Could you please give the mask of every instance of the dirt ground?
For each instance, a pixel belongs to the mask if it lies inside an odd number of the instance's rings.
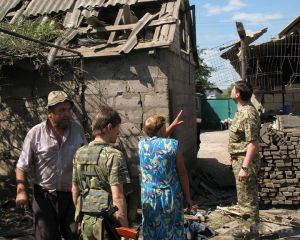
[[[201,142],[199,151],[197,157],[198,157],[197,166],[207,174],[213,175],[215,180],[218,184],[219,187],[235,187],[235,182],[230,168],[229,155],[227,150],[228,142],[228,129],[223,131],[202,131],[200,134],[200,138]]]
[[[200,149],[198,153],[197,166],[203,172],[213,178],[217,184],[216,188],[222,189],[222,187],[231,189],[235,187],[235,181],[230,166],[229,157],[227,149],[228,141],[228,130],[221,131],[202,131],[200,135],[201,144],[200,145]],[[262,221],[261,227],[262,239],[300,239],[300,231],[299,227],[300,215],[300,207],[293,207],[289,209],[285,208],[268,208],[262,205],[260,212],[261,217],[262,217],[269,213],[274,214],[274,219],[279,216],[288,219],[295,219],[297,227],[292,227],[287,224],[275,224],[271,222],[266,222]],[[235,215],[230,215],[223,212],[212,207],[211,209],[208,209],[208,215],[205,224],[218,231],[223,232],[212,239],[217,240],[228,240],[232,239],[231,234],[234,230],[233,226],[238,226],[243,224],[243,220]]]

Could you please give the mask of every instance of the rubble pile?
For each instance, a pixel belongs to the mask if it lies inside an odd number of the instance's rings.
[[[300,177],[300,128],[289,128],[285,129],[281,127],[277,130],[270,126],[263,126],[261,134],[262,139],[261,148],[262,164],[259,181],[260,187],[259,195],[261,203],[275,205],[299,205],[300,201],[300,185],[299,181]]]

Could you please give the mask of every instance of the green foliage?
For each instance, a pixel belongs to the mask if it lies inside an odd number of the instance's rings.
[[[214,70],[214,69],[206,64],[201,56],[201,53],[205,50],[203,49],[199,50],[198,51],[199,60],[198,58],[199,64],[199,68],[196,73],[196,81],[195,79],[196,85],[196,92],[203,93],[204,93],[205,88],[212,87],[214,87],[214,84],[210,83],[208,80],[208,79],[211,75],[211,74]]]
[[[231,84],[231,85],[227,87],[227,89],[223,91],[223,92],[220,96],[220,98],[230,98],[231,94],[231,91],[234,85],[235,84]]]
[[[41,24],[40,21],[26,20],[19,24],[9,24],[6,22],[1,22],[0,25],[1,28],[21,34],[21,35],[30,37],[39,40],[43,41],[52,42],[58,37],[62,35],[62,31],[57,28],[57,25],[47,23]],[[45,46],[37,43],[9,35],[10,34],[0,33],[0,51],[6,55],[13,55],[13,56],[25,54],[37,54],[41,53],[41,50],[45,49]]]

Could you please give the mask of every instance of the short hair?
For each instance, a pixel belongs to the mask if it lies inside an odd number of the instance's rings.
[[[114,128],[115,127],[120,124],[121,124],[121,118],[118,112],[112,108],[108,106],[104,105],[100,105],[102,106],[99,106],[98,110],[93,119],[92,124],[92,133],[94,137],[98,135],[101,135],[105,133],[104,130],[110,122]]]
[[[238,81],[234,83],[234,86],[236,90],[240,93],[241,100],[245,101],[249,101],[251,98],[253,91],[253,89],[250,83],[246,81]]]
[[[144,132],[150,137],[157,136],[157,135],[159,131],[164,125],[166,120],[165,117],[158,115],[154,115],[152,116],[151,116],[145,121],[144,126]]]

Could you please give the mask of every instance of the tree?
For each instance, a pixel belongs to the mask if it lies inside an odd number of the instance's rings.
[[[215,87],[213,83],[209,82],[208,79],[211,75],[211,74],[214,70],[213,68],[207,65],[204,61],[203,57],[201,57],[201,55],[205,50],[203,49],[199,49],[198,52],[199,60],[198,58],[199,64],[199,68],[196,73],[196,81],[195,79],[196,85],[196,92],[200,93],[204,93],[204,90],[207,88],[211,87]]]
[[[232,89],[234,85],[233,82],[231,85],[226,88],[226,91],[225,89],[221,95],[221,98],[230,98]]]

